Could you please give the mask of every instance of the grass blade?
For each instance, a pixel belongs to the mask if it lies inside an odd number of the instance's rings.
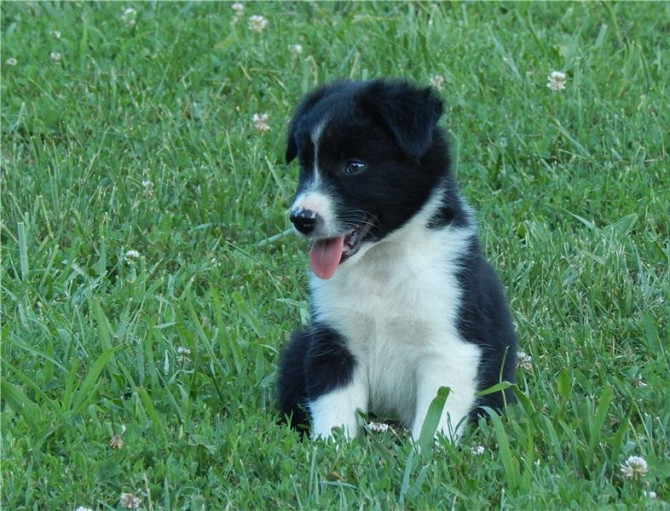
[[[421,429],[418,445],[421,452],[424,453],[430,452],[434,444],[434,439],[450,390],[448,387],[440,387],[435,398],[434,398],[429,407]]]
[[[79,387],[73,400],[72,409],[73,413],[78,414],[86,403],[88,401],[92,398],[94,389],[99,382],[99,377],[107,364],[117,350],[121,348],[121,346],[107,350],[96,360]]]
[[[18,388],[3,378],[0,382],[0,394],[3,403],[7,404],[11,408],[17,413],[23,416],[28,424],[33,428],[37,427],[39,411],[39,407],[31,400]]]
[[[155,431],[159,434],[165,445],[169,444],[168,443],[167,435],[162,425],[163,423],[145,387],[137,387],[137,393],[143,406],[144,410],[152,424]]]
[[[28,278],[29,270],[29,265],[27,253],[28,253],[27,244],[27,235],[25,226],[25,222],[17,222],[17,228],[18,232],[19,258],[21,277],[24,282]]]

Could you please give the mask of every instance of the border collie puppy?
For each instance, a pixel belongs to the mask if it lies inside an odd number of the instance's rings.
[[[341,428],[348,439],[357,435],[361,412],[394,418],[411,429],[412,437],[417,441],[429,406],[442,385],[450,389],[437,431],[458,442],[465,419],[476,417],[483,406],[499,409],[514,399],[509,389],[478,397],[477,393],[502,381],[513,381],[516,362],[516,335],[500,283],[481,253],[474,216],[458,191],[450,166],[446,136],[437,124],[442,112],[442,101],[428,88],[420,88],[403,81],[378,80],[361,82],[343,81],[322,87],[306,97],[290,122],[286,155],[287,163],[298,158],[300,169],[297,193],[290,209],[290,219],[297,231],[313,241],[310,254],[312,325],[295,333],[281,356],[278,384],[279,410],[294,428],[311,428],[312,438],[331,438],[333,428]]]

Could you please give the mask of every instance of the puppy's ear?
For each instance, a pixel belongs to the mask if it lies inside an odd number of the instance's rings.
[[[359,96],[359,104],[367,111],[382,121],[392,133],[403,152],[409,156],[415,158],[422,156],[429,148],[432,142],[433,131],[443,111],[443,105],[441,100],[429,87],[423,88],[416,87],[402,81],[390,82],[382,80],[371,82],[369,86],[362,90]]]
[[[288,164],[296,158],[298,150],[296,136],[301,120],[305,117],[318,101],[328,94],[330,87],[327,85],[308,94],[296,110],[289,125],[288,132],[287,145],[285,155],[285,160]]]

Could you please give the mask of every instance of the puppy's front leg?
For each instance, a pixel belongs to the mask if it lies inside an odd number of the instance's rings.
[[[311,417],[313,438],[332,438],[332,428],[342,427],[347,438],[354,438],[358,432],[358,411],[366,412],[368,397],[368,392],[362,369],[348,348],[345,339],[334,329],[320,325],[314,325],[312,331],[313,338],[306,362],[306,374],[308,397],[308,405]]]
[[[437,432],[442,434],[453,442],[458,443],[463,433],[468,415],[475,404],[477,387],[476,374],[478,359],[477,353],[473,352],[471,357],[467,357],[463,359],[471,358],[470,363],[456,365],[453,360],[449,360],[438,356],[427,360],[420,366],[420,372],[417,376],[417,392],[416,409],[412,426],[412,437],[414,441],[418,441],[430,405],[440,387],[448,387],[450,391],[438,425]]]
[[[333,428],[342,428],[346,438],[350,439],[357,436],[360,426],[358,417],[360,412],[365,412],[367,400],[366,393],[362,386],[353,381],[351,384],[331,391],[310,402],[309,407],[312,418],[312,438],[330,438],[333,434]]]

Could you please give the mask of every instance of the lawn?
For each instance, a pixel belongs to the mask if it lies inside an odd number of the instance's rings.
[[[669,509],[670,503],[670,171],[668,161],[670,114],[670,3],[270,3],[173,3],[1,2],[2,379],[2,508],[7,509],[119,509],[137,504],[142,509],[557,509],[576,508]],[[303,442],[278,422],[274,401],[277,356],[291,331],[308,317],[306,243],[290,233],[287,213],[298,171],[283,162],[286,121],[302,95],[319,83],[342,77],[361,79],[397,75],[437,87],[447,106],[442,123],[449,131],[457,176],[480,221],[484,247],[506,287],[524,352],[517,383],[518,405],[468,431],[458,448],[441,439],[434,448],[415,452],[402,428],[372,431],[352,442]],[[562,91],[546,86],[552,70],[566,73]]]

